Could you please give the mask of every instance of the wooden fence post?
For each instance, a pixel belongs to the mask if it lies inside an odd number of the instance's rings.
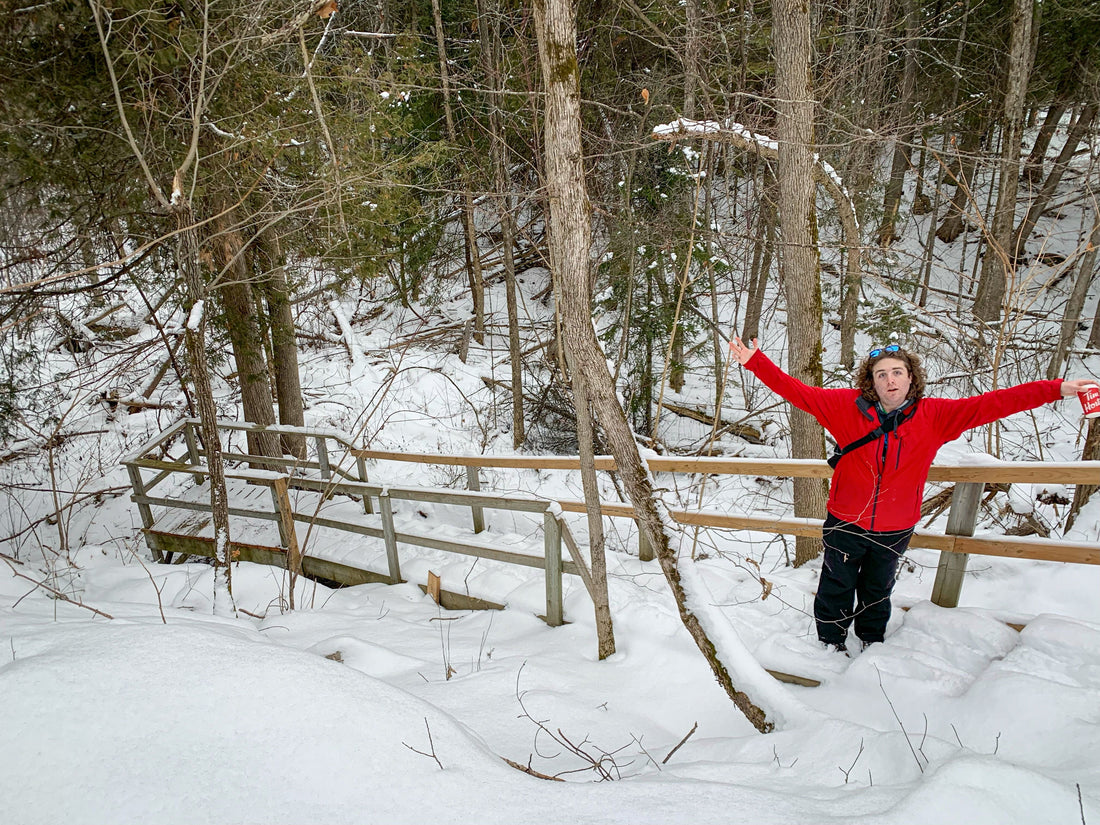
[[[384,538],[386,549],[391,583],[396,584],[402,581],[400,571],[396,535],[394,524],[390,496],[384,489],[378,498]]]
[[[359,481],[365,484],[369,482],[365,459],[361,456],[356,456]],[[373,506],[369,495],[363,494],[362,498],[362,502],[365,514],[373,514]]]
[[[485,530],[484,514],[484,508],[477,506],[471,506],[471,511],[473,523],[473,530],[475,534],[479,533]],[[479,468],[472,466],[466,466],[467,482],[467,489],[476,492],[480,492]]]
[[[545,587],[546,591],[546,623],[555,627],[563,625],[562,586],[562,557],[561,552],[562,534],[561,527],[554,513],[548,510],[544,514]]]
[[[984,490],[984,483],[976,482],[963,482],[955,484],[945,534],[969,537],[973,535],[982,494]],[[969,554],[941,551],[940,558],[931,599],[934,604],[943,607],[957,607]]]
[[[127,469],[135,496],[141,498],[145,497],[146,491],[139,467],[127,464]],[[143,527],[147,530],[153,527],[154,521],[149,504],[138,500],[137,504]],[[158,563],[164,560],[163,554],[160,550],[152,549],[153,557]]]
[[[315,441],[318,457],[318,462],[321,476],[323,480],[329,480],[332,476],[325,436],[316,436]]]
[[[279,528],[281,543],[286,551],[287,568],[290,574],[290,582],[289,603],[290,609],[294,609],[295,605],[294,593],[298,577],[302,570],[302,562],[300,549],[297,539],[293,513],[288,492],[288,479],[285,475],[274,479],[270,489],[278,517],[277,523]]]
[[[188,423],[183,431],[188,452],[189,460],[192,466],[200,466],[201,460],[194,424]],[[195,478],[196,483],[200,484],[204,483],[204,476],[198,475]]]

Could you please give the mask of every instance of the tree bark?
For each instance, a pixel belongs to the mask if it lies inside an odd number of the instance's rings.
[[[514,254],[516,223],[513,212],[512,183],[508,168],[508,147],[502,121],[503,83],[501,60],[500,15],[496,6],[491,11],[486,8],[488,0],[480,0],[479,5],[479,30],[481,39],[483,65],[491,87],[489,118],[493,175],[500,226],[503,257],[508,324],[509,351],[512,397],[512,435],[513,449],[519,450],[525,442],[525,429],[522,363],[515,259]]]
[[[264,347],[257,320],[257,310],[252,291],[250,274],[245,264],[245,250],[239,230],[231,224],[231,212],[214,221],[215,232],[209,240],[215,262],[220,273],[214,285],[220,296],[226,315],[226,326],[235,359],[244,420],[267,427],[276,423],[273,399]],[[253,455],[270,456],[282,455],[278,435],[270,432],[248,432],[247,436],[248,452]],[[277,467],[253,464],[270,470]]]
[[[1100,485],[1078,484],[1075,489],[1074,498],[1068,516],[1065,530],[1068,532],[1073,526],[1080,511],[1088,502],[1094,493],[1100,489]],[[1082,452],[1082,461],[1091,461],[1100,460],[1100,417],[1089,420],[1088,428],[1085,442]]]
[[[911,121],[913,108],[912,104],[918,67],[917,58],[917,41],[919,34],[919,0],[906,0],[905,19],[904,65],[898,103],[895,112],[895,123],[898,131],[895,137],[890,176],[885,188],[882,210],[883,214],[878,231],[879,246],[889,247],[895,239],[896,222],[902,196],[905,175],[910,166],[911,146],[915,130]]]
[[[264,277],[260,284],[268,309],[274,379],[280,424],[304,428],[304,408],[300,382],[296,328],[291,304],[283,254],[278,239],[271,229],[265,229],[257,239],[257,249]],[[282,434],[281,439],[282,451],[301,460],[306,458],[306,440],[303,434]]]
[[[1027,182],[1032,184],[1037,183],[1042,179],[1044,166],[1045,156],[1057,127],[1068,107],[1067,103],[1063,100],[1059,100],[1050,105],[1035,141],[1024,165],[1023,177]]]
[[[747,695],[738,690],[696,614],[691,610],[666,528],[670,522],[654,491],[653,479],[645,465],[614,390],[613,381],[593,327],[589,299],[591,231],[589,202],[586,188],[580,138],[580,99],[576,44],[576,26],[571,0],[535,0],[533,5],[540,60],[546,91],[544,138],[545,178],[550,210],[551,265],[561,284],[563,331],[576,370],[582,373],[589,398],[614,454],[622,482],[633,505],[641,532],[654,550],[678,605],[681,619],[727,693],[758,730],[769,731],[773,725]]]
[[[616,649],[608,593],[605,537],[597,476],[595,466],[595,429],[582,371],[574,368],[571,373],[575,402],[579,455],[589,537],[594,607],[598,641],[598,659],[603,660],[614,654]]]
[[[1092,324],[1087,346],[1092,349],[1100,349],[1100,302],[1098,302],[1096,310]]]
[[[1053,380],[1061,377],[1062,369],[1081,320],[1089,286],[1095,276],[1098,253],[1100,246],[1100,211],[1097,211],[1086,249],[1080,260],[1073,286],[1062,321],[1059,340],[1049,363],[1046,375],[1047,380]]]
[[[1080,114],[1070,129],[1065,142],[1051,170],[1016,231],[1012,247],[1020,255],[1024,254],[1027,239],[1033,230],[1039,218],[1046,209],[1063,177],[1078,146],[1088,133],[1097,115],[1098,105],[1094,100],[1082,107]]]
[[[822,310],[818,260],[813,223],[813,102],[809,85],[810,53],[810,18],[808,5],[798,0],[772,0],[773,42],[776,64],[778,165],[777,174],[781,242],[779,263],[787,301],[788,335],[788,372],[797,379],[819,387],[823,378],[821,347]],[[824,431],[812,416],[792,407],[791,414],[792,458],[824,458]],[[794,479],[795,516],[822,519],[826,500],[824,484],[819,479]],[[796,567],[820,554],[821,540],[800,536],[796,540]]]
[[[474,339],[480,344],[484,343],[485,322],[484,313],[484,281],[474,216],[474,201],[469,182],[463,172],[462,183],[463,222],[466,264],[474,316]],[[432,5],[438,50],[446,127],[449,141],[454,149],[458,150],[458,145],[451,100],[450,77],[440,4],[440,0],[432,0]]]
[[[758,337],[765,293],[774,251],[776,230],[775,179],[770,165],[764,164],[763,189],[760,199],[758,223],[750,272],[745,318],[742,327],[742,337],[748,340]]]
[[[202,440],[205,448],[209,478],[215,560],[214,613],[236,614],[232,593],[232,561],[230,547],[229,509],[222,449],[217,426],[217,410],[214,402],[205,344],[208,302],[201,266],[197,232],[190,203],[177,192],[172,206],[177,228],[177,264],[186,292],[185,307],[189,314],[184,337],[199,415]]]
[[[973,198],[970,186],[976,170],[978,155],[982,141],[981,131],[977,124],[970,124],[959,141],[952,141],[957,148],[957,155],[950,163],[945,174],[955,188],[947,213],[936,231],[936,238],[944,243],[953,243],[967,227],[966,211]]]
[[[991,225],[986,236],[987,241],[973,313],[979,321],[999,322],[1010,273],[1014,272],[1020,251],[1015,244],[1013,230],[1020,172],[1020,146],[1026,93],[1031,71],[1031,33],[1035,7],[1034,0],[1013,0],[1012,28],[1006,74],[1001,157],[998,198]]]

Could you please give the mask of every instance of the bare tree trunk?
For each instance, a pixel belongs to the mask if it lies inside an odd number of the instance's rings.
[[[689,247],[683,269],[678,273],[674,270],[670,270],[674,278],[672,285],[675,297],[672,302],[678,308],[669,332],[672,337],[672,345],[668,351],[669,364],[665,366],[668,376],[669,388],[678,393],[682,391],[685,383],[686,366],[685,361],[685,336],[682,328],[680,311],[684,303],[691,304],[691,296],[688,292],[692,281],[689,269],[690,265],[691,251]],[[653,432],[655,439],[659,433]],[[658,418],[661,413],[658,408]],[[679,278],[674,277],[679,273]]]
[[[474,203],[468,180],[463,172],[462,177],[463,221],[466,263],[474,315],[474,338],[480,344],[484,343],[485,320],[484,315],[484,284],[474,216]],[[450,77],[440,4],[440,0],[432,0],[432,4],[439,59],[445,116],[448,138],[453,148],[458,149],[451,99]]]
[[[1044,166],[1045,156],[1053,136],[1060,122],[1068,107],[1064,100],[1057,100],[1049,107],[1035,142],[1024,165],[1023,177],[1027,182],[1032,184],[1037,183],[1042,179]]]
[[[973,179],[977,159],[971,160],[981,143],[981,131],[976,126],[965,131],[966,136],[960,146],[952,139],[956,157],[952,159],[946,175],[936,175],[936,180],[944,180],[950,176],[956,188],[947,214],[935,233],[935,239],[948,243],[952,243],[965,228],[964,210],[970,196],[969,182]],[[963,11],[955,52],[954,64],[957,68],[962,65],[962,58],[967,37],[971,0],[964,0]],[[961,91],[961,72],[956,71],[952,85],[951,99],[948,111],[953,113],[956,109]],[[943,188],[942,184],[936,186],[935,206],[932,213],[931,224],[935,224]],[[924,254],[929,259],[926,266],[930,268],[933,247],[931,230]],[[954,115],[951,114],[944,126],[943,135],[952,135],[954,127]],[[923,146],[928,146],[926,139]]]
[[[231,224],[231,212],[215,221],[216,231],[210,239],[214,260],[221,273],[215,285],[226,313],[226,324],[235,360],[244,416],[246,421],[265,426],[276,424],[267,362],[257,320],[257,312],[240,232]],[[252,455],[273,456],[282,455],[277,434],[269,432],[248,432],[247,436],[248,450]]]
[[[788,372],[807,384],[820,386],[823,379],[821,339],[822,315],[818,258],[811,212],[814,191],[812,145],[813,103],[809,86],[810,60],[810,17],[808,5],[798,0],[771,0],[776,74],[779,209],[781,241],[780,268],[787,300],[788,330]],[[792,457],[823,459],[825,446],[823,429],[811,415],[792,407],[791,414]],[[820,479],[794,479],[795,516],[817,518],[824,517],[825,489]],[[796,540],[796,567],[820,554],[821,540],[800,536]]]
[[[492,91],[489,106],[489,117],[492,164],[503,255],[508,325],[512,399],[512,435],[513,449],[520,449],[525,441],[525,431],[522,358],[521,353],[517,288],[514,252],[516,228],[511,191],[511,179],[508,169],[508,148],[501,117],[503,89],[499,7],[496,3],[491,10],[487,8],[488,0],[480,0],[479,5],[479,32],[481,37],[483,66]]]
[[[957,157],[951,161],[945,175],[955,187],[948,211],[936,232],[937,239],[945,243],[952,243],[967,228],[966,209],[972,199],[972,191],[970,187],[976,170],[978,153],[981,147],[982,135],[976,124],[963,133],[962,140],[957,143]]]
[[[1015,233],[1013,247],[1021,256],[1025,250],[1026,241],[1041,215],[1047,208],[1078,146],[1088,133],[1097,115],[1098,105],[1095,101],[1090,101],[1082,109],[1068,134],[1065,142],[1050,172],[1030,206],[1026,215]]]
[[[708,143],[703,158],[702,170],[706,174],[703,181],[704,191],[703,215],[705,259],[703,264],[707,280],[707,287],[710,299],[711,338],[713,345],[713,355],[715,415],[716,422],[721,419],[722,398],[724,394],[727,359],[726,337],[721,334],[721,323],[718,294],[718,286],[713,263],[713,235],[714,171],[716,164],[716,147]]]
[[[917,58],[917,41],[919,34],[919,0],[905,0],[905,19],[904,66],[899,99],[896,109],[895,123],[898,130],[895,138],[890,177],[885,188],[881,220],[878,233],[879,246],[889,247],[895,239],[895,227],[903,190],[905,174],[910,167],[911,145],[915,131],[911,121],[913,95],[915,90],[918,65]]]
[[[1075,489],[1074,498],[1070,508],[1065,529],[1069,531],[1073,526],[1080,511],[1088,502],[1095,492],[1100,489],[1100,485],[1078,484]],[[1088,429],[1084,446],[1082,452],[1082,461],[1089,461],[1100,460],[1100,417],[1089,420]]]
[[[300,381],[296,330],[283,257],[278,239],[271,229],[265,229],[257,239],[257,249],[265,276],[260,284],[268,309],[273,369],[280,424],[299,427],[304,426],[304,409]],[[282,434],[282,451],[301,460],[306,458],[306,440],[304,435]]]
[[[571,375],[575,401],[579,455],[589,537],[592,578],[595,592],[593,598],[598,640],[598,659],[603,660],[614,654],[616,650],[607,584],[606,547],[600,496],[595,465],[595,432],[591,409],[581,370],[571,369]]]
[[[1098,302],[1096,312],[1092,324],[1087,346],[1092,349],[1100,349],[1100,302]]]
[[[742,328],[742,337],[748,340],[758,337],[766,288],[774,251],[776,230],[775,179],[770,164],[765,164],[760,202],[758,223],[751,266],[745,318]]]
[[[700,56],[701,17],[700,0],[685,0],[684,4],[686,27],[684,57],[684,92],[683,117],[690,119],[695,119],[696,101],[696,91],[700,83]]]
[[[1031,34],[1035,5],[1034,0],[1013,0],[1012,26],[1006,75],[1002,147],[997,204],[987,236],[987,245],[973,311],[975,318],[988,322],[999,322],[1010,273],[1014,272],[1020,249],[1015,246],[1013,233],[1020,169],[1020,146],[1026,93],[1031,71]]]
[[[205,447],[209,477],[216,569],[215,573],[214,606],[215,613],[236,614],[232,593],[232,575],[228,500],[222,450],[217,425],[217,413],[214,401],[206,350],[207,297],[201,269],[197,232],[190,203],[177,195],[172,207],[177,227],[177,263],[186,292],[186,306],[190,315],[184,336],[199,415],[202,440]]]
[[[1084,255],[1080,259],[1074,283],[1062,321],[1059,340],[1047,369],[1046,377],[1049,381],[1060,378],[1068,351],[1072,344],[1080,322],[1089,287],[1095,274],[1098,254],[1100,247],[1100,211],[1097,211]]]
[[[589,294],[591,233],[589,205],[580,140],[580,97],[576,45],[576,25],[570,0],[535,0],[533,5],[540,60],[546,91],[545,132],[545,178],[550,210],[551,264],[561,283],[563,331],[576,370],[581,372],[592,404],[614,454],[621,479],[633,505],[640,530],[655,552],[676,599],[682,620],[725,690],[750,721],[762,732],[773,728],[762,710],[733,685],[732,679],[696,614],[689,608],[676,558],[665,529],[668,514],[655,495],[652,477],[643,461],[615,392],[612,378],[592,324]]]

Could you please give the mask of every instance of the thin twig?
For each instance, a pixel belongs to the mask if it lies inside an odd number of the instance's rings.
[[[897,721],[915,760],[922,774],[924,773],[924,768],[912,744],[901,720],[897,713],[893,704],[885,690],[882,680],[881,672],[876,665],[875,667],[880,687],[885,698],[894,716]]]
[[[838,769],[845,775],[845,784],[848,784],[851,771],[854,770],[855,766],[864,750],[864,740],[862,737],[861,739],[858,751],[850,767],[846,770],[838,766]]]
[[[637,736],[632,735],[633,740],[647,757],[659,771],[662,770],[660,764],[656,762],[656,761],[648,751]]]
[[[163,623],[167,624],[161,597],[161,588],[157,586],[156,582],[149,569],[135,550],[131,548],[131,551],[138,562],[143,568],[147,575],[156,593],[158,602],[158,606]]]
[[[58,599],[74,605],[83,608],[108,619],[114,619],[112,615],[86,604],[72,598],[58,590],[21,572],[16,569],[11,560],[6,556],[0,555],[10,568],[16,577],[29,581],[37,587],[45,590],[50,593]]]
[[[666,764],[669,760],[686,742],[695,732],[699,726],[697,720],[689,731],[665,757],[662,761],[662,764]]]
[[[444,768],[435,751],[434,744],[427,718],[424,717],[425,724],[428,734],[429,744],[431,748],[431,752],[427,753],[414,748],[406,743],[402,743],[410,750],[421,755],[431,757],[442,771]]]

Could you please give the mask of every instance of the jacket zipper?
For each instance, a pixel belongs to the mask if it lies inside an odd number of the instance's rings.
[[[886,463],[888,454],[889,432],[883,434],[883,443],[881,456],[875,486],[869,530],[874,530],[878,502],[882,479],[886,468]]]

